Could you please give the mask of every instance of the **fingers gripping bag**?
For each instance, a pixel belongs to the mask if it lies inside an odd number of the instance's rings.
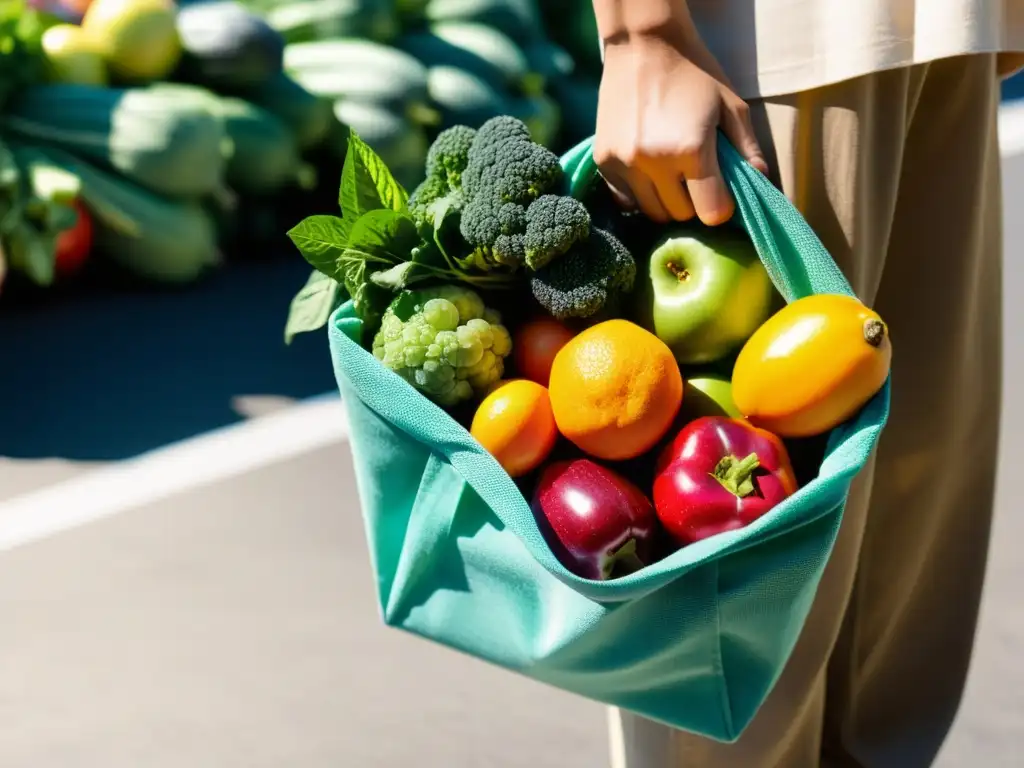
[[[573,575],[553,556],[518,485],[460,424],[358,345],[361,327],[350,302],[336,309],[329,323],[330,349],[349,425],[351,447],[381,614],[386,623],[545,683],[718,741],[735,741],[749,723],[778,679],[805,621],[841,522],[850,484],[871,453],[889,413],[889,382],[849,421],[830,432],[819,470],[796,493],[748,526],[695,542],[634,573],[604,582]],[[853,295],[841,272],[795,207],[721,137],[719,154],[722,170],[737,204],[737,220],[748,234],[776,287],[786,301],[821,293]],[[561,158],[571,195],[583,199],[599,179],[588,139]]]

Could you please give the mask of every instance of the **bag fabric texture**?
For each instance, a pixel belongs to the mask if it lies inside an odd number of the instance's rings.
[[[721,741],[736,741],[779,677],[803,625],[839,528],[850,484],[871,453],[889,412],[889,382],[854,419],[832,431],[817,477],[752,525],[692,544],[634,574],[601,583],[579,578],[565,569],[548,549],[527,502],[511,478],[463,427],[359,346],[361,324],[346,303],[330,318],[329,337],[337,381],[346,410],[360,500],[382,618],[387,623],[559,688]],[[853,293],[839,269],[794,206],[719,135],[721,169],[736,200],[738,220],[749,235],[776,286],[787,301],[815,293]],[[572,194],[581,198],[598,177],[588,139],[561,158]]]

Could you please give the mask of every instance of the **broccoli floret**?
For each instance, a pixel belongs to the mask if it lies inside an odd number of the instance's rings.
[[[432,229],[433,219],[430,209],[437,201],[442,199],[452,192],[444,177],[428,175],[410,195],[407,204],[410,213],[416,222],[428,222]]]
[[[489,145],[500,144],[510,140],[532,141],[530,130],[524,122],[512,116],[503,115],[491,118],[484,122],[478,130],[477,135],[482,145]]]
[[[476,200],[466,206],[462,213],[460,228],[463,237],[474,250],[471,262],[482,269],[487,269],[496,264],[516,268],[522,265],[524,257],[523,232],[526,228],[526,208],[515,203],[502,203],[495,205],[492,200],[485,198]]]
[[[468,163],[463,176],[463,186],[470,198],[485,196],[496,192],[506,201],[527,204],[540,195],[553,190],[561,183],[563,175],[558,157],[548,149],[532,141],[527,126],[521,121],[511,116],[499,116],[486,121],[478,130],[468,153]]]
[[[590,232],[591,218],[586,208],[579,200],[569,196],[545,195],[532,202],[526,212],[526,226],[524,238],[524,259],[530,270],[539,270],[566,252],[575,244],[586,239]]]
[[[546,148],[529,140],[507,139],[499,143],[482,143],[479,132],[469,153],[469,162],[463,174],[463,187],[469,198],[494,197],[504,202],[515,202],[528,204],[543,194],[556,190],[562,183],[563,173],[558,156]]]
[[[462,175],[468,162],[468,154],[477,132],[468,126],[456,125],[441,132],[431,145],[428,151],[425,168],[428,179],[435,178],[444,180],[450,189],[460,189]]]
[[[582,203],[556,194],[565,179],[558,156],[531,140],[526,124],[514,117],[502,116],[486,121],[477,131],[461,125],[443,131],[431,146],[426,164],[427,178],[410,197],[409,208],[421,229],[433,227],[441,209],[455,214],[450,221],[451,232],[457,229],[470,252],[458,256],[459,264],[487,271],[499,268],[512,272],[525,265],[531,269],[543,267],[588,236],[591,220]]]
[[[468,162],[468,154],[476,133],[474,129],[460,125],[443,130],[430,146],[426,160],[426,177],[410,196],[407,204],[411,215],[421,229],[433,230],[437,211],[446,207],[450,210],[459,211],[463,205],[462,176]]]
[[[604,308],[615,296],[632,290],[636,275],[636,266],[633,257],[618,239],[602,229],[592,228],[586,240],[578,242],[565,254],[534,274],[531,280],[531,288],[534,296],[541,306],[557,319],[562,320],[572,317],[584,318],[592,316]]]
[[[460,234],[473,250],[464,262],[485,270],[500,266],[515,269],[524,264],[526,251],[527,207],[538,198],[557,189],[564,179],[558,156],[531,141],[525,125],[514,117],[502,116],[488,121],[478,130],[468,153],[468,163],[461,177],[465,203],[460,223]]]

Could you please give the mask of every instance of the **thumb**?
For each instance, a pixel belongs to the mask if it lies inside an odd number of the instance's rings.
[[[738,103],[727,103],[724,107],[720,120],[722,131],[745,160],[763,174],[768,174],[768,166],[753,129],[749,108],[745,102],[737,100]]]

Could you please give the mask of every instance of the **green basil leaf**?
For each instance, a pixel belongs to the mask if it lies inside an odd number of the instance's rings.
[[[411,260],[413,250],[422,242],[414,221],[407,215],[390,210],[380,209],[364,213],[352,226],[344,258],[360,258],[369,263],[376,263],[382,265],[391,265]]]
[[[44,206],[44,219],[40,222],[45,231],[55,235],[75,227],[80,215],[76,208],[68,204],[54,204]]]
[[[346,299],[346,293],[339,282],[317,270],[313,270],[307,282],[292,299],[284,331],[285,344],[289,344],[297,334],[319,330],[326,324],[331,314]]]
[[[355,221],[370,211],[380,209],[401,212],[406,209],[408,194],[394,178],[384,162],[354,131],[350,129],[347,150],[339,193],[339,202],[343,217]]]
[[[288,236],[306,259],[314,268],[335,279],[342,279],[342,259],[349,241],[349,227],[338,217],[327,215],[314,215],[307,218],[287,232]]]
[[[21,175],[15,155],[5,146],[0,143],[0,187],[7,189],[15,189],[19,183]]]
[[[24,274],[37,285],[48,286],[53,283],[55,267],[55,237],[46,238],[37,233],[27,224],[23,224],[11,233],[9,243],[11,266]]]
[[[369,280],[378,286],[396,292],[419,280],[425,279],[430,274],[422,274],[422,269],[418,263],[408,261],[399,264],[389,269],[372,273]]]

